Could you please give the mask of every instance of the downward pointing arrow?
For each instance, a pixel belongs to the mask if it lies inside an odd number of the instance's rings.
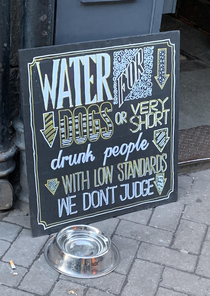
[[[159,194],[160,195],[161,195],[166,183],[167,179],[166,177],[165,179],[165,173],[158,173],[160,174],[156,174],[156,178],[154,182],[154,183]]]
[[[48,112],[43,114],[43,119],[44,129],[40,130],[45,140],[49,146],[51,148],[52,148],[55,138],[57,134],[58,127],[55,127],[54,118],[54,112]]]
[[[170,75],[168,74],[166,74],[167,68],[167,48],[161,48],[163,49],[158,49],[157,66],[157,76],[155,76],[155,78],[157,82],[161,89],[163,89],[167,80],[168,79]]]

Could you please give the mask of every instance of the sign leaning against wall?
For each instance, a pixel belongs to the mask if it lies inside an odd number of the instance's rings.
[[[178,116],[179,54],[179,32],[168,32],[159,34],[110,40],[23,50],[20,51],[20,62],[22,98],[25,132],[28,178],[30,193],[30,210],[32,231],[34,236],[53,233],[70,224],[89,223],[130,212],[156,206],[177,200]]]

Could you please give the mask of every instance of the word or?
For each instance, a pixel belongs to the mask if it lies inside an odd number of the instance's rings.
[[[104,154],[103,167],[106,163],[107,159],[111,157],[112,156],[116,157],[119,155],[125,155],[125,161],[127,161],[129,157],[129,156],[136,148],[136,151],[145,150],[148,148],[149,144],[147,140],[145,139],[143,139],[141,140],[143,134],[142,131],[139,135],[137,140],[136,143],[130,142],[129,144],[125,143],[124,143],[120,146],[108,147],[105,149]]]
[[[121,125],[122,124],[127,123],[127,112],[123,111],[121,112],[116,112],[115,117],[115,121],[117,125]]]

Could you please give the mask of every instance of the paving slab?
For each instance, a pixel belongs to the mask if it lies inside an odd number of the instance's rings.
[[[179,197],[179,201],[185,204],[185,205],[189,205],[191,206],[201,204],[205,207],[205,206],[209,206],[210,201],[209,200],[209,194],[210,186],[209,181],[207,181],[210,177],[210,173],[209,168],[208,170],[202,171],[202,175],[200,171],[199,174],[197,173],[191,173],[190,175],[192,179],[192,183],[190,187],[187,190],[185,194],[183,194]],[[186,186],[187,188],[187,183]],[[179,191],[180,193],[180,188]]]
[[[112,240],[115,244],[117,247],[120,253],[120,261],[119,265],[116,269],[116,272],[126,275],[128,272],[131,266],[136,255],[137,250],[139,246],[140,242],[138,242],[138,241],[126,238],[115,235]]]
[[[48,265],[44,257],[44,255],[40,255],[42,256],[37,260],[36,260],[23,280],[20,285],[20,289],[40,295],[46,295],[50,290],[59,276],[59,273],[57,272]]]
[[[30,216],[26,213],[17,209],[15,209],[6,217],[2,220],[4,221],[19,225],[20,226],[30,229],[31,228],[30,223]]]
[[[192,274],[174,269],[168,268],[166,268],[163,273],[161,285],[163,287],[164,287],[175,290],[175,291],[184,293],[189,294],[195,296],[206,296],[210,295],[210,279],[204,278],[201,277],[194,274]]]
[[[208,168],[207,170],[191,173],[190,175],[192,178],[193,179],[192,184],[189,189],[188,191],[190,198],[190,204],[196,199],[201,199],[203,203],[204,202],[210,203],[209,199],[210,195],[210,184],[209,180],[210,176],[210,171]]]
[[[9,263],[5,263],[0,261],[0,284],[2,284],[13,287],[17,287],[25,274],[26,274],[27,270],[28,269],[18,266],[16,266],[15,274],[16,272],[17,274],[18,275],[14,275],[14,271],[11,268]],[[0,295],[2,295],[1,293]]]
[[[171,290],[163,288],[159,288],[158,291],[158,292],[156,296],[188,296],[187,294],[179,293],[180,292],[175,292]]]
[[[22,291],[12,288],[7,287],[0,284],[0,295],[3,296],[33,296],[34,294],[23,292],[25,291]]]
[[[131,295],[134,296],[153,296],[156,290],[159,283],[163,268],[161,266],[148,262],[143,261],[136,259],[128,277],[128,282],[124,288],[121,294],[123,296]]]
[[[128,221],[122,220],[118,226],[116,233],[120,236],[126,237],[137,240],[152,243],[158,245],[160,245],[169,246],[171,242],[172,238],[172,234],[171,232],[151,227],[138,224]]]
[[[12,224],[4,222],[0,222],[0,237],[3,241],[4,240],[11,242],[17,237],[22,228],[22,227]]]
[[[199,258],[198,265],[196,269],[196,274],[206,277],[210,278],[210,258],[205,256],[200,256]]]
[[[83,285],[87,287],[90,287],[101,290],[107,293],[107,294],[111,293],[115,294],[119,294],[124,284],[126,277],[123,275],[113,272],[111,273],[102,277],[91,279],[79,279],[75,278],[75,279],[63,275],[62,274],[60,278],[68,281],[73,283],[73,282],[78,284]]]
[[[145,210],[134,212],[119,216],[120,219],[129,221],[145,225],[147,225],[148,222],[151,216],[152,212],[152,210],[150,209],[146,209],[148,210]]]
[[[189,194],[189,191],[193,185],[194,179],[192,175],[190,174],[182,174],[178,176],[178,200],[182,203],[187,194]]]
[[[202,248],[201,255],[205,256],[206,257],[210,258],[210,241],[205,241]]]
[[[154,263],[158,263],[162,265],[168,266],[180,269],[185,271],[192,272],[194,271],[197,261],[197,256],[186,253],[184,253],[164,247],[157,246],[146,243],[142,243],[140,247],[138,252],[137,257],[141,259],[147,260]]]
[[[191,253],[198,254],[200,252],[203,240],[207,230],[207,226],[197,223],[189,221],[184,220],[182,219],[180,223],[179,227],[175,236],[175,239],[172,245],[173,248],[181,250],[184,250]]]
[[[4,254],[9,248],[11,244],[12,243],[2,240],[0,240],[0,257],[4,255]]]
[[[67,295],[74,296],[84,296],[87,289],[85,286],[80,285],[63,280],[59,280],[56,284],[53,290],[50,294],[50,296],[59,296],[57,295],[63,296]]]
[[[188,205],[187,206],[185,209],[183,216],[183,219],[189,220],[194,222],[210,225],[210,213],[209,215],[210,209],[210,205],[207,206],[201,202],[197,202],[196,204]],[[199,199],[200,201],[200,198]]]
[[[93,226],[104,232],[107,236],[111,237],[113,234],[119,222],[119,219],[115,218],[110,218],[112,219],[108,219],[94,223],[91,224],[91,226]]]
[[[34,238],[31,236],[31,231],[27,229],[23,229],[17,238],[14,242],[11,247],[6,253],[3,258],[4,261],[8,262],[12,259],[13,260],[15,264],[21,265],[25,267],[29,267],[32,263],[40,251],[44,244],[48,238],[48,236],[46,236]]]
[[[175,202],[173,203],[168,204],[155,208],[155,209],[153,214],[149,225],[155,227],[160,228],[165,230],[174,231],[176,230],[177,226],[183,211],[184,207],[185,206],[181,203],[179,202]]]
[[[91,288],[90,288],[87,293],[86,296],[114,296],[114,294],[104,292]]]

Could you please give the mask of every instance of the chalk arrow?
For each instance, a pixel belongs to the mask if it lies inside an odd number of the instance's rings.
[[[164,149],[166,145],[170,138],[169,136],[168,138],[168,128],[162,128],[164,129],[155,130],[153,135],[153,139],[152,141],[159,151],[162,152]]]
[[[163,49],[158,49],[157,64],[157,76],[155,76],[155,78],[160,88],[163,89],[170,75],[168,74],[166,74],[167,68],[167,48],[161,48]]]
[[[53,112],[48,112],[43,114],[43,119],[44,129],[40,130],[45,140],[51,149],[52,147],[57,134],[58,127],[55,127],[54,118],[54,112],[52,111]]]
[[[53,179],[47,180],[47,183],[45,185],[48,190],[49,190],[54,196],[59,186],[60,182],[56,177],[55,179]]]
[[[166,183],[167,179],[166,177],[165,179],[165,173],[158,173],[160,174],[156,174],[156,178],[154,182],[155,185],[159,194],[160,195],[161,195]]]

